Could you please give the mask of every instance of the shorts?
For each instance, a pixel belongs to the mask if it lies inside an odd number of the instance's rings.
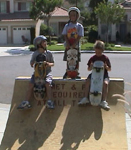
[[[51,75],[50,73],[46,75],[46,80],[45,78],[46,82],[47,83],[51,84],[49,85],[52,86],[52,73]],[[30,80],[30,83],[34,84],[35,83],[34,74],[33,74]]]
[[[108,74],[104,74],[104,76],[103,81],[107,81],[109,84],[109,78]],[[89,74],[87,78],[88,79],[92,80],[91,79],[91,74]]]
[[[63,61],[67,61],[67,50],[64,51]],[[79,50],[78,51],[78,62],[81,62],[81,54]]]

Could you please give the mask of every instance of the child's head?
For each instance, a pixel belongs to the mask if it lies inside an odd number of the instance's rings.
[[[47,42],[47,38],[45,36],[41,35],[37,37],[33,40],[33,43],[36,49],[41,48],[45,49],[46,51]]]
[[[100,56],[103,52],[105,47],[105,45],[103,41],[97,40],[94,45],[94,48],[96,55]]]
[[[74,22],[78,22],[77,21],[80,17],[80,10],[76,7],[70,7],[68,11],[69,17],[71,22],[76,23]]]

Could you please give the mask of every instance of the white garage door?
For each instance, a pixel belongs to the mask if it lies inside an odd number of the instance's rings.
[[[3,27],[0,27],[0,44],[7,44],[7,28]]]
[[[28,27],[14,27],[13,30],[13,43],[16,44],[22,44],[25,42],[22,40],[22,36],[23,36],[30,41],[30,28]]]

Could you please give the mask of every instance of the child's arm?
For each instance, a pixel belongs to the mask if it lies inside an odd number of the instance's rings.
[[[31,67],[35,66],[34,65],[34,63],[30,63]]]
[[[111,67],[110,67],[105,63],[104,65],[106,70],[109,71],[111,71]]]
[[[54,63],[46,62],[46,66],[49,67],[47,66],[51,67],[54,66]]]
[[[88,71],[91,71],[93,67],[93,62],[91,62],[91,63],[88,67]]]

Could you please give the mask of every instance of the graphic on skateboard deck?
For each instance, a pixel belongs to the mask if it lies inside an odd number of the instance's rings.
[[[79,47],[77,46],[74,48],[66,49],[67,53],[67,68],[66,70],[68,78],[72,78],[72,79],[77,77],[79,68]],[[77,30],[76,28],[73,28],[69,29],[67,34],[68,40],[71,46],[73,45],[77,38],[78,37]]]
[[[45,80],[46,74],[46,56],[43,54],[39,54],[36,58],[35,68],[34,77],[35,82],[34,87],[34,96],[36,100],[43,100],[45,98],[46,94]]]
[[[101,61],[95,61],[93,65],[93,67],[91,77],[91,81],[90,92],[89,97],[91,105],[96,106],[98,106],[100,104],[102,96],[103,84],[104,68],[104,63]]]
[[[71,49],[67,50],[67,74],[69,78],[76,78],[78,74],[78,50],[76,49]]]

